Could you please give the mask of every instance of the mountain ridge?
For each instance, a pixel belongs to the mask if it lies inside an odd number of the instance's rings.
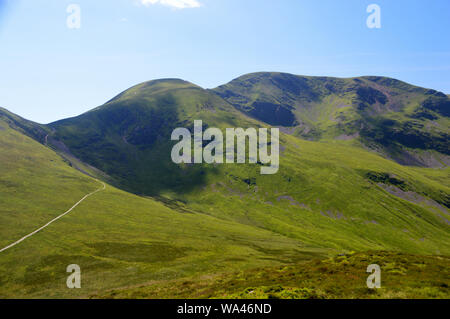
[[[246,114],[270,124],[285,127],[285,131],[299,137],[311,140],[334,139],[357,139],[365,146],[402,164],[421,166],[441,167],[450,163],[450,149],[447,141],[450,137],[448,129],[450,123],[448,119],[450,107],[450,101],[446,95],[435,90],[422,88],[392,78],[373,76],[346,78],[299,76],[287,73],[275,73],[259,72],[241,76],[224,85],[214,89],[216,93]],[[428,150],[440,152],[432,155]],[[423,155],[422,149],[428,153]]]
[[[384,157],[394,160],[401,164],[426,167],[444,167],[450,165],[449,126],[450,98],[443,93],[435,90],[418,87],[393,78],[376,76],[367,76],[344,78],[320,76],[305,76],[279,72],[254,72],[237,77],[228,83],[212,89],[204,89],[193,83],[177,78],[156,79],[140,83],[120,93],[101,106],[74,117],[60,120],[44,125],[25,120],[17,116],[7,115],[21,125],[23,131],[42,142],[45,136],[62,123],[69,123],[83,116],[121,103],[131,109],[145,107],[154,95],[170,94],[176,91],[186,91],[187,96],[196,91],[198,95],[208,95],[206,106],[221,104],[223,110],[233,113],[229,106],[265,125],[277,126],[285,133],[309,140],[347,140],[376,152]],[[169,107],[179,103],[169,99],[161,102],[170,106],[163,112],[172,112],[172,122],[177,112]],[[213,99],[212,94],[218,97]]]

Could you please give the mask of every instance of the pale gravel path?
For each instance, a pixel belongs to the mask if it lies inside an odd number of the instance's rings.
[[[87,198],[96,193],[102,191],[106,188],[106,185],[102,182],[101,182],[103,186],[95,191],[86,195],[79,201],[69,209],[69,210],[55,218],[43,226],[29,234],[23,237],[17,241],[1,249],[0,248],[0,253],[6,250],[15,246],[26,239],[34,235],[47,227],[56,221],[69,213]]]

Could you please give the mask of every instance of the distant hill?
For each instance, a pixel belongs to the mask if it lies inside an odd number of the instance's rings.
[[[214,90],[219,95],[243,112],[268,124],[285,127],[290,134],[311,140],[336,139],[355,139],[364,145],[386,157],[391,158],[402,164],[432,167],[441,167],[450,163],[449,127],[450,103],[449,97],[440,92],[411,85],[391,78],[370,76],[346,79],[326,77],[310,77],[281,73],[255,73],[242,76]]]
[[[50,135],[52,139],[62,142],[79,158],[113,177],[117,185],[136,193],[145,194],[156,194],[163,190],[179,192],[201,184],[205,177],[203,170],[196,167],[182,170],[171,162],[169,156],[172,143],[167,143],[174,127],[192,127],[193,119],[202,119],[206,127],[240,127],[272,125],[281,128],[284,133],[314,141],[343,141],[359,147],[368,148],[387,158],[393,159],[401,164],[431,167],[445,167],[450,163],[449,150],[449,123],[448,112],[450,99],[437,91],[416,87],[397,80],[379,77],[366,77],[347,79],[320,77],[304,77],[281,73],[256,73],[243,76],[214,90],[205,90],[191,83],[177,79],[165,79],[146,82],[125,91],[102,106],[77,117],[56,122],[48,126],[54,133]]]

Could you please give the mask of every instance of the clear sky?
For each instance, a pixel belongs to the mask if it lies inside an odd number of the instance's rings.
[[[102,104],[117,94],[135,84],[152,79],[172,77],[185,79],[206,88],[215,87],[245,73],[260,71],[282,71],[296,74],[347,77],[366,75],[378,75],[394,77],[410,83],[450,93],[450,0],[341,0],[84,0],[0,0],[0,105],[28,119],[44,123],[76,115]],[[373,2],[381,7],[381,29],[369,29],[365,23],[369,14],[365,10]],[[71,14],[66,11],[69,4],[78,4],[81,10],[81,28],[69,29],[65,20]]]

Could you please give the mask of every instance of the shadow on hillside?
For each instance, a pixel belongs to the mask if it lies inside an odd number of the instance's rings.
[[[172,131],[178,127],[186,127],[192,132],[193,123],[180,120],[177,102],[172,96],[168,95],[150,103],[144,99],[135,99],[129,102],[112,103],[74,118],[57,122],[51,125],[56,131],[54,138],[63,142],[68,146],[71,152],[84,162],[104,172],[112,178],[114,186],[139,195],[154,196],[160,196],[167,192],[181,194],[188,193],[197,188],[205,185],[207,175],[216,173],[217,169],[213,166],[184,164],[178,165],[172,162],[171,155],[172,147],[176,142],[171,140]]]

